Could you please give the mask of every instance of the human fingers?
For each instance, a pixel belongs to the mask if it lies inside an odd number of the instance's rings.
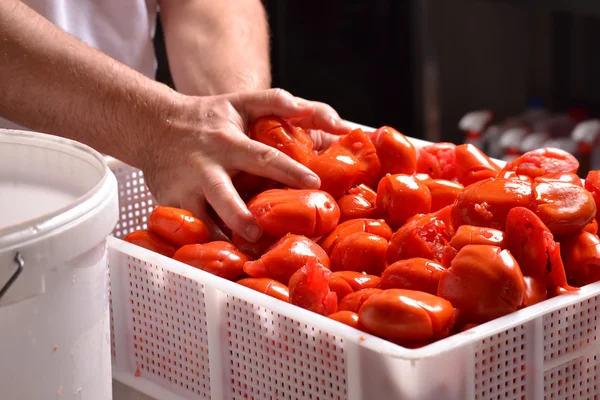
[[[309,129],[307,132],[313,142],[314,148],[317,150],[322,150],[326,149],[330,147],[335,143],[340,140],[340,136],[334,135],[320,130]]]
[[[313,114],[299,118],[290,118],[294,124],[303,128],[308,129],[322,130],[337,135],[341,135],[349,133],[353,128],[349,123],[340,118],[339,114],[330,105],[320,102],[309,102],[314,104],[315,110]]]
[[[189,211],[199,219],[203,221],[210,233],[212,241],[230,241],[229,237],[223,232],[211,217],[207,211],[207,204],[204,196],[197,197],[193,195],[189,195],[184,197],[180,203],[182,208]]]
[[[201,185],[206,200],[213,208],[217,214],[224,222],[227,226],[250,242],[256,242],[262,234],[262,230],[240,197],[233,185],[230,177],[223,168],[216,166],[210,166],[201,177]]]
[[[236,146],[239,150],[239,156],[233,157],[233,168],[240,170],[256,175],[271,179],[289,186],[298,188],[317,189],[320,187],[320,179],[314,172],[277,149],[245,137]]]
[[[283,118],[295,118],[304,119],[310,117],[315,111],[316,106],[314,103],[294,96],[285,90],[276,88],[261,91],[241,93],[236,94],[231,100],[235,108],[246,113],[252,120],[263,116],[272,115],[276,115]]]

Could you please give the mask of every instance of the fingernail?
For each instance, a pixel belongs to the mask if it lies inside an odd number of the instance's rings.
[[[302,182],[304,187],[311,188],[319,188],[320,186],[319,178],[315,175],[308,175],[310,176],[305,177]]]
[[[257,241],[260,237],[262,232],[262,230],[259,226],[255,225],[250,225],[248,226],[247,226],[245,231],[248,239],[253,242]]]

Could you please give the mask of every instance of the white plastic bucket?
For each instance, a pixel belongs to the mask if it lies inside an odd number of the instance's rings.
[[[118,192],[116,179],[99,153],[79,143],[45,134],[0,129],[0,398],[10,400],[67,399],[104,400],[112,398],[108,277],[106,239],[118,221]]]

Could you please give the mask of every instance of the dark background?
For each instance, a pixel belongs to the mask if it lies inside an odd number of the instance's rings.
[[[587,107],[591,116],[600,115],[600,58],[597,45],[600,34],[600,0],[264,0],[271,29],[273,87],[282,87],[299,96],[330,103],[344,118],[370,126],[391,125],[410,136],[436,140],[462,141],[462,134],[457,127],[458,121],[466,112],[483,108],[493,109],[500,118],[524,112],[531,97],[536,96],[552,111],[561,113],[574,104]],[[157,80],[171,84],[160,23],[155,38],[158,61]],[[424,73],[426,65],[433,66],[438,80],[428,81]],[[422,100],[433,96],[433,103]],[[430,126],[439,127],[437,134]]]

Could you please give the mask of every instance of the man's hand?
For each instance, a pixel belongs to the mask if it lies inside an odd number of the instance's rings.
[[[181,114],[173,119],[173,128],[165,134],[152,139],[153,146],[148,147],[143,164],[146,182],[160,204],[168,205],[187,209],[206,222],[213,231],[217,228],[206,213],[206,206],[208,202],[220,217],[232,230],[251,241],[257,240],[262,232],[232,184],[231,176],[242,171],[272,179],[296,188],[318,189],[320,185],[319,177],[304,166],[277,150],[251,139],[245,134],[249,122],[261,116],[274,114],[291,120],[294,124],[313,131],[317,146],[324,146],[326,141],[333,141],[336,137],[323,131],[339,134],[349,133],[350,128],[329,105],[297,98],[279,88],[257,92],[207,97],[184,97],[180,104]]]

